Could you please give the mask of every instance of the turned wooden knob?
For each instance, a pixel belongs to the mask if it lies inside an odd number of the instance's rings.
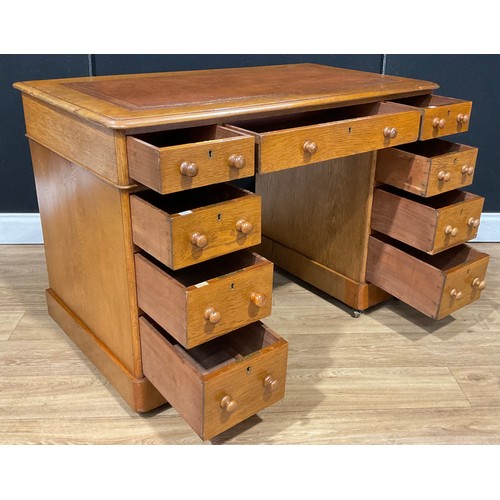
[[[180,173],[184,176],[191,177],[195,177],[198,173],[198,168],[196,164],[192,162],[188,162],[186,161],[181,163],[180,168]]]
[[[317,144],[313,141],[312,141],[309,140],[304,143],[303,148],[304,152],[305,152],[309,154],[313,154],[317,152]]]
[[[440,171],[438,174],[438,179],[443,181],[447,182],[449,181],[451,177],[451,173],[450,172]]]
[[[214,307],[209,307],[205,310],[204,315],[205,319],[209,321],[209,322],[213,324],[217,324],[220,321],[221,317],[220,312],[216,311]]]
[[[486,281],[482,280],[479,279],[481,278],[476,277],[472,282],[472,286],[475,287],[476,287],[480,290],[484,290],[486,287]]]
[[[463,297],[463,293],[462,292],[457,290],[458,289],[452,289],[450,293],[450,296],[455,298],[455,299],[459,300]]]
[[[228,162],[229,166],[233,168],[241,169],[245,166],[246,162],[245,158],[243,155],[239,154],[233,154],[229,157]]]
[[[453,227],[450,225],[449,225],[445,227],[445,233],[446,235],[450,235],[453,237],[455,237],[458,233],[458,229],[457,227]]]
[[[457,115],[457,122],[460,123],[468,123],[469,119],[470,118],[468,114],[463,114],[461,113]]]
[[[198,232],[194,232],[191,236],[191,243],[199,248],[203,248],[207,246],[208,242],[208,240],[206,236]]]
[[[251,233],[253,230],[253,224],[244,219],[241,219],[236,222],[236,230],[246,235]]]
[[[473,227],[478,227],[480,223],[480,219],[475,219],[477,218],[470,217],[467,221],[467,225]]]
[[[267,298],[265,294],[256,292],[251,293],[251,300],[257,307],[261,307],[265,305]]]
[[[440,129],[444,128],[445,124],[446,124],[446,120],[444,119],[435,118],[432,123],[434,128],[440,128]]]
[[[270,375],[267,375],[264,380],[264,386],[266,389],[270,389],[272,392],[276,391],[279,387],[279,382]]]
[[[384,137],[393,139],[394,138],[397,136],[397,129],[393,127],[386,127],[383,132]]]
[[[227,413],[232,413],[236,410],[238,406],[236,402],[229,395],[225,395],[221,400],[220,403],[220,407],[224,409]]]

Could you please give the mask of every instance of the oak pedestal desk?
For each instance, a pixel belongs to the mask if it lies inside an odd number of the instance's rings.
[[[40,208],[50,288],[46,291],[49,313],[136,412],[146,412],[168,401],[203,439],[209,439],[284,397],[288,343],[260,321],[271,313],[273,263],[351,306],[356,314],[393,295],[436,320],[481,297],[489,257],[463,244],[476,236],[484,199],[459,189],[472,183],[478,149],[440,139],[468,129],[472,102],[434,95],[435,83],[309,64],[249,68],[78,78],[16,83],[22,95]],[[255,193],[242,188],[238,180],[255,177]]]

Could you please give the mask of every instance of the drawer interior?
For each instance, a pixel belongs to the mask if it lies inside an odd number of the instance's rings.
[[[238,137],[242,136],[220,125],[205,126],[146,133],[142,134],[135,134],[133,137],[158,148],[162,148],[175,146],[223,139],[233,137]]]
[[[223,277],[237,272],[252,266],[268,265],[270,262],[257,254],[242,250],[220,257],[215,258],[205,262],[193,265],[189,267],[175,271],[170,269],[150,256],[140,253],[143,257],[152,262],[164,272],[173,278],[188,289],[195,288],[201,283]]]
[[[410,143],[398,146],[396,149],[427,158],[432,158],[449,154],[454,154],[469,151],[476,148],[452,142],[439,139],[431,139],[429,140]]]
[[[466,101],[460,99],[452,98],[430,94],[426,94],[428,95],[424,95],[398,99],[393,102],[395,102],[415,107],[422,108],[430,109],[438,107],[461,103]]]
[[[164,338],[189,364],[193,365],[200,374],[205,375],[216,371],[225,366],[247,358],[267,347],[276,343],[278,339],[266,328],[259,322],[253,323],[213,340],[190,349],[185,349],[172,337],[160,327],[150,320],[149,320],[161,334]]]
[[[162,195],[150,190],[139,193],[135,195],[161,210],[172,215],[187,211],[220,203],[254,194],[227,183],[211,185],[210,186],[197,188],[167,195]]]
[[[412,108],[392,102],[377,102],[374,103],[338,108],[274,117],[264,118],[232,123],[234,126],[257,133],[266,133],[276,131],[334,122],[395,113],[407,111],[411,111]]]
[[[405,192],[393,187],[384,185],[377,187],[377,189],[399,196],[436,210],[477,199],[480,197],[478,195],[459,190],[454,190],[427,198],[423,198],[420,196]]]

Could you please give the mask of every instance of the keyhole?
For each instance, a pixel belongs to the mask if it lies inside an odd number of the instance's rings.
[[[217,221],[220,222],[222,217],[223,216],[219,213],[218,215],[217,213]]]
[[[247,375],[250,374],[251,370],[251,367],[247,367],[246,370]]]
[[[352,129],[350,126],[348,129],[348,133],[350,134],[352,130]]]
[[[230,286],[231,290],[234,290],[235,286],[234,283],[231,283]]]
[[[447,115],[450,116],[451,112],[451,110],[448,110]]]
[[[212,158],[213,154],[212,155],[212,150],[209,150],[208,153],[208,157],[211,158]]]

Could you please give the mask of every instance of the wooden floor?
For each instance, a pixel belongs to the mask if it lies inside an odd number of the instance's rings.
[[[491,255],[487,288],[481,300],[439,322],[428,319],[399,301],[391,300],[372,309],[357,319],[352,318],[347,307],[280,272],[276,272],[272,316],[264,321],[289,341],[289,366],[285,399],[205,444],[258,444],[262,443],[327,444],[373,444],[410,443],[488,444],[500,442],[500,244],[474,244]],[[47,315],[44,296],[47,280],[42,246],[0,246],[0,443],[203,444],[173,408],[167,405],[144,416],[134,414],[114,390]]]

